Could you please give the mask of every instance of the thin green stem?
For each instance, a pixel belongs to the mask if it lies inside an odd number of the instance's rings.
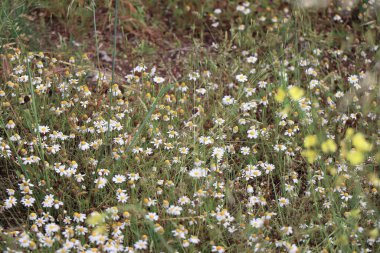
[[[96,4],[94,0],[92,0],[92,3],[93,19],[94,33],[96,49],[97,59],[97,64],[98,72],[97,85],[98,91],[100,88],[99,86],[100,82],[100,66],[99,49],[99,45],[97,33],[96,16]]]
[[[154,111],[159,99],[175,84],[172,83],[161,89],[158,95],[152,105],[150,109],[144,119],[138,130],[134,135],[130,143],[127,147],[125,153],[129,153],[128,152],[133,146],[143,129],[144,127],[148,122],[151,118],[151,116],[153,112]]]
[[[45,181],[46,181],[48,186],[50,186],[49,176],[45,167],[45,162],[44,151],[43,149],[41,136],[39,130],[39,119],[37,110],[36,105],[36,99],[34,91],[34,89],[31,78],[31,73],[29,60],[27,59],[28,78],[29,82],[29,86],[32,99],[32,108],[34,120],[35,130],[36,134],[37,132],[38,142],[38,146],[39,154],[40,154],[43,165],[43,172],[45,177]]]
[[[107,146],[108,144],[112,153],[112,141],[110,141],[110,121],[112,117],[113,96],[113,87],[115,79],[115,74],[116,56],[116,52],[117,32],[118,10],[119,4],[119,2],[120,1],[116,0],[115,3],[114,31],[113,51],[112,56],[112,75],[110,87],[109,98],[110,103],[109,105],[108,118],[107,137]]]

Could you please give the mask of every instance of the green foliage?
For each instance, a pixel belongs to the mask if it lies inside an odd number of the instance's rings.
[[[334,3],[324,9],[289,4],[285,1],[257,1],[253,3],[232,1],[110,1],[34,0],[27,3],[3,2],[4,41],[18,43],[23,25],[16,29],[26,15],[39,33],[27,43],[2,44],[0,75],[0,168],[0,207],[0,245],[11,250],[43,252],[81,251],[119,247],[156,252],[328,252],[379,251],[379,134],[378,130],[379,98],[378,52],[379,30],[373,14],[376,6],[366,2],[347,8]],[[44,36],[52,32],[59,37],[50,44],[44,44]],[[38,40],[41,47],[30,53],[28,46]]]
[[[5,0],[0,2],[0,45],[3,44],[14,42],[18,39],[26,39],[27,31],[27,21],[25,15],[27,12],[28,8],[24,0]]]

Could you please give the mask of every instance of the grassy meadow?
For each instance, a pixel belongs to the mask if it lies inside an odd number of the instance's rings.
[[[380,252],[380,130],[380,0],[258,0],[254,1],[170,0],[1,0],[0,8],[0,251],[5,252],[108,252],[287,252],[292,253],[311,252]]]

